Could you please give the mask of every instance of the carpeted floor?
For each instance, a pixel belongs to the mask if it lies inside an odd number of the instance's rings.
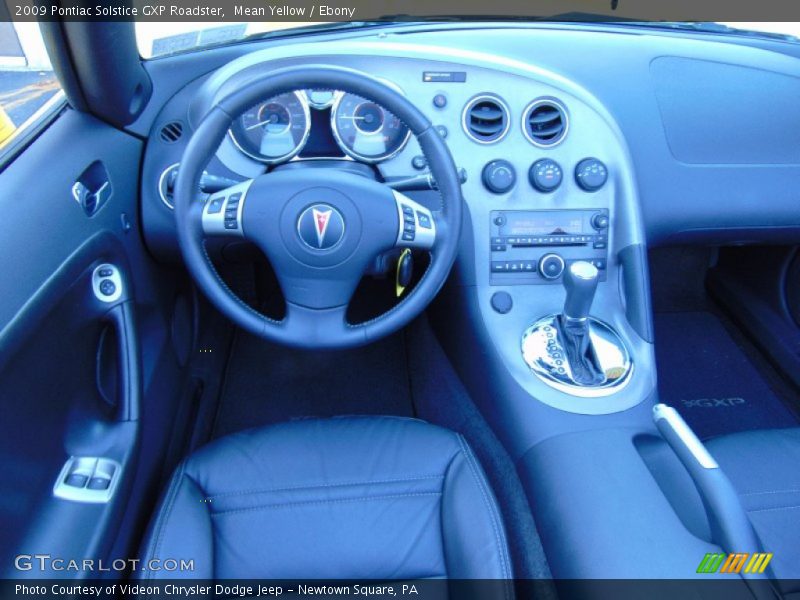
[[[322,417],[351,414],[370,414],[412,416],[413,411],[403,338],[397,335],[360,349],[331,352],[313,352],[296,350],[274,345],[239,331],[233,345],[212,433],[212,439],[243,429],[305,417]]]
[[[655,313],[656,349],[660,400],[676,408],[701,439],[746,430],[798,426],[798,420],[761,371],[756,367],[748,354],[756,350],[747,346],[747,341],[734,339],[717,316],[710,311]]]

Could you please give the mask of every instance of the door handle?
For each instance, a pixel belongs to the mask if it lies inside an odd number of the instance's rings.
[[[108,172],[101,161],[95,161],[78,177],[72,187],[72,196],[88,216],[92,216],[99,211],[102,206],[109,200],[113,192]]]
[[[141,402],[141,374],[140,351],[135,318],[134,304],[127,289],[127,284],[120,269],[114,264],[104,263],[94,268],[91,278],[92,290],[97,300],[111,305],[101,318],[105,326],[98,344],[96,360],[96,386],[102,398],[111,406],[116,408],[116,418],[121,421],[138,421]]]

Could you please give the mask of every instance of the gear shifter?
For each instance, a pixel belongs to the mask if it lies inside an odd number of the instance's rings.
[[[573,262],[565,271],[563,281],[567,293],[563,311],[558,320],[558,328],[561,334],[565,353],[576,383],[589,386],[602,384],[605,378],[594,351],[591,341],[589,322],[588,318],[598,281],[598,272],[596,266],[584,261]]]
[[[630,380],[633,369],[633,361],[624,341],[614,328],[590,314],[599,279],[598,269],[588,261],[577,261],[569,264],[563,273],[562,281],[567,294],[561,313],[542,316],[522,333],[522,350],[523,358],[534,374],[547,384],[565,393],[585,398],[607,396],[619,390]]]
[[[596,267],[587,261],[578,261],[571,264],[565,271],[563,277],[563,282],[567,295],[562,315],[565,320],[570,322],[579,321],[585,322],[588,316],[597,286],[599,273]]]

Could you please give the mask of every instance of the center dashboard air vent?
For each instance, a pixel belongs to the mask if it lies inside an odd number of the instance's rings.
[[[492,95],[482,95],[474,98],[465,106],[462,118],[463,127],[468,136],[480,143],[486,144],[496,142],[503,138],[508,131],[510,121],[508,107],[500,98]]]
[[[567,133],[568,125],[568,119],[566,111],[562,104],[554,99],[537,99],[529,105],[523,114],[523,131],[530,142],[541,147],[551,147],[561,142]]]

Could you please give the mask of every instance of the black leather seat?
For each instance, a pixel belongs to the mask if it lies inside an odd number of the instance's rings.
[[[342,578],[367,579],[468,578],[507,579],[512,576],[503,525],[493,494],[476,459],[462,436],[415,419],[387,417],[346,417],[296,421],[235,434],[218,440],[194,453],[178,467],[152,525],[143,558],[194,558],[194,572],[147,572],[145,577],[230,578]]]
[[[800,428],[742,432],[724,436],[706,442],[707,447],[732,482],[762,543],[763,550],[774,554],[770,564],[776,577],[782,580],[794,580],[790,590],[784,588],[784,592],[800,592],[800,493]]]

